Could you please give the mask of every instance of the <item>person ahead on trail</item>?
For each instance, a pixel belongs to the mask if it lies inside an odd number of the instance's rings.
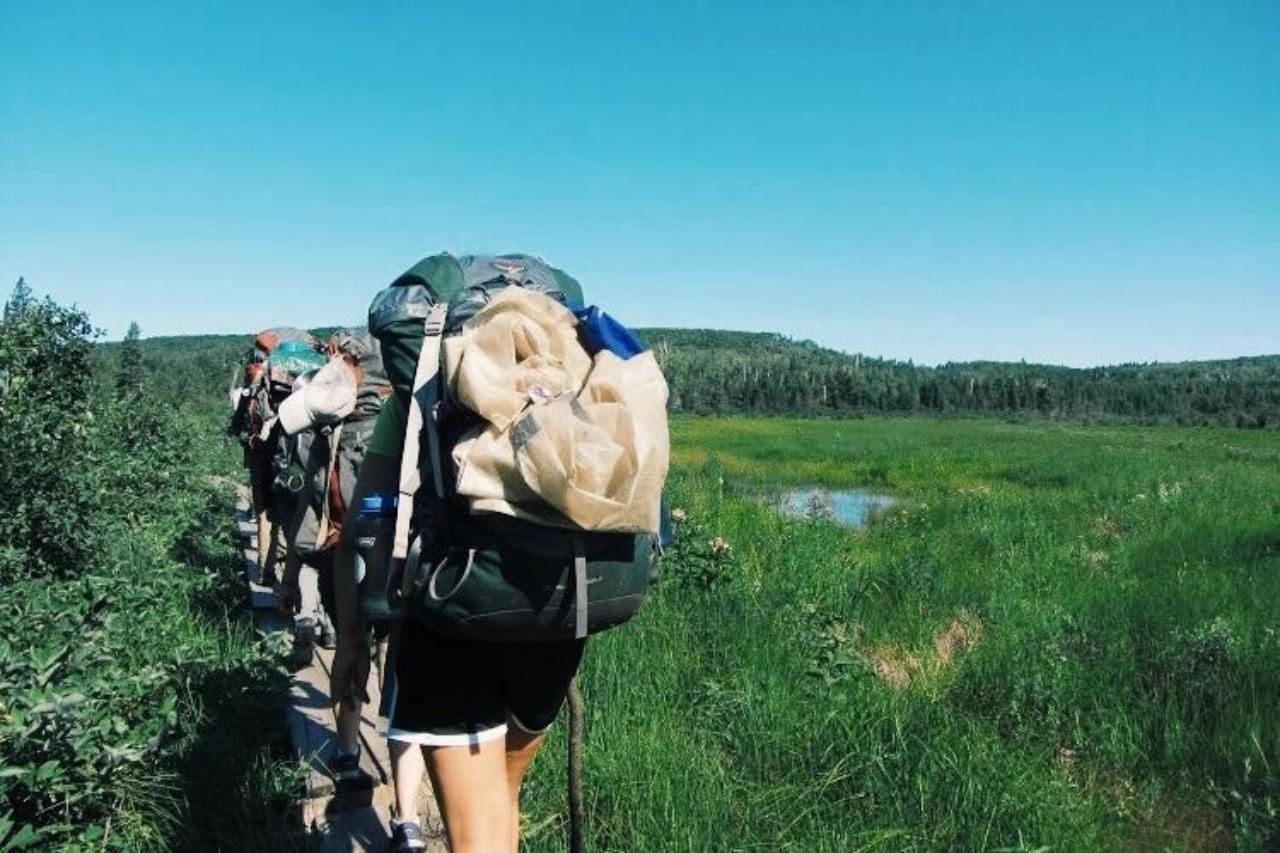
[[[296,457],[290,467],[298,482],[294,511],[288,525],[288,556],[280,593],[281,610],[291,613],[300,607],[299,573],[304,563],[315,568],[321,605],[329,620],[336,621],[334,582],[334,552],[343,528],[356,519],[351,509],[355,487],[377,416],[393,390],[384,372],[379,343],[366,332],[342,330],[334,335],[326,345],[330,360],[277,408],[281,431],[292,440]],[[338,753],[329,765],[338,784],[348,787],[368,785],[372,781],[360,768],[359,729],[362,709],[351,702],[337,709]]]
[[[275,504],[285,519],[285,573],[276,589],[277,605],[282,615],[294,617],[294,637],[308,646],[315,638],[317,622],[321,625],[320,645],[325,648],[336,647],[336,636],[318,601],[305,601],[298,581],[305,564],[313,569],[323,554],[315,548],[332,458],[330,447],[331,427],[305,428],[292,433],[282,428],[279,448],[275,457],[276,479],[274,483]],[[302,375],[295,383],[292,397],[299,396],[319,370]],[[301,538],[305,547],[299,548]]]
[[[272,462],[280,447],[281,434],[275,410],[291,393],[297,377],[324,364],[324,357],[319,344],[310,333],[289,326],[264,330],[257,334],[247,355],[240,386],[231,390],[232,415],[228,431],[240,440],[251,487],[252,510],[257,522],[257,558],[260,582],[268,587],[276,584],[275,567],[283,532],[278,523],[280,514],[273,507],[273,482],[277,473]]]
[[[453,853],[518,849],[520,783],[558,713],[583,656],[587,635],[624,622],[639,609],[656,570],[661,492],[667,469],[666,385],[652,355],[598,309],[584,309],[578,281],[528,255],[427,257],[375,297],[370,309],[370,332],[378,337],[395,394],[379,415],[352,502],[367,510],[363,536],[344,526],[337,557],[338,645],[330,684],[334,699],[354,706],[365,700],[370,655],[363,625],[370,620],[391,620],[395,627],[383,694],[396,788],[393,848],[404,851],[423,847],[414,801],[428,762]]]

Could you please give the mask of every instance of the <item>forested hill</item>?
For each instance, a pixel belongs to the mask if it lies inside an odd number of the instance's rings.
[[[1280,354],[1204,362],[1133,364],[1085,369],[1020,363],[984,362],[954,363],[933,367],[836,351],[776,334],[709,330],[653,328],[638,331],[654,348],[671,384],[672,411],[702,414],[765,414],[849,416],[864,414],[919,414],[1112,420],[1130,422],[1280,428]],[[168,395],[222,400],[238,360],[248,346],[250,335],[208,335],[145,339],[145,359],[163,379]],[[107,344],[103,354],[111,359],[119,344]]]
[[[1134,364],[1089,368],[998,362],[952,363],[934,367],[835,351],[777,334],[687,329],[647,329],[639,331],[654,347],[671,384],[674,410],[701,413],[731,412],[832,415],[871,413],[909,414],[916,413],[1111,419],[1128,421],[1247,426],[1280,428],[1280,354],[1201,362]]]

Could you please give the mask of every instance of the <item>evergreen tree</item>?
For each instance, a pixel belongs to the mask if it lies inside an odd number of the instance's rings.
[[[142,385],[144,379],[142,357],[142,345],[140,339],[140,328],[136,322],[131,322],[122,345],[117,377],[117,392],[119,396],[124,397],[135,393]]]
[[[33,300],[31,289],[26,283],[24,278],[20,276],[10,297],[4,306],[3,321],[7,326],[20,317]]]

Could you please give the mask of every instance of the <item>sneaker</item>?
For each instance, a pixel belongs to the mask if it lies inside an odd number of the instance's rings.
[[[411,851],[425,850],[426,846],[420,825],[417,821],[399,821],[392,819],[392,836],[389,850],[393,853],[407,853]]]
[[[320,633],[318,643],[320,647],[326,650],[334,650],[337,646],[336,633],[332,624],[327,618],[321,622]]]
[[[295,637],[301,640],[310,641],[314,640],[316,632],[316,622],[312,617],[306,616],[300,616],[294,618],[293,629]]]
[[[371,787],[373,781],[371,776],[360,768],[360,748],[353,753],[337,752],[330,763],[329,768],[339,789],[355,789]]]

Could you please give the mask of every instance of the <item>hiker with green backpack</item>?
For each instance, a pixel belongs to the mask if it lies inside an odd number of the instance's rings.
[[[292,440],[296,455],[291,461],[288,480],[299,484],[294,511],[288,523],[288,558],[279,593],[281,610],[292,613],[301,607],[299,576],[304,564],[315,569],[323,618],[335,622],[334,552],[342,530],[357,515],[351,509],[356,485],[377,418],[392,389],[386,377],[377,340],[363,330],[339,330],[327,342],[328,362],[277,408],[281,431]],[[328,764],[340,788],[363,787],[373,781],[360,768],[359,728],[362,710],[349,704],[337,708],[337,751]]]
[[[275,506],[285,508],[285,570],[280,584],[275,588],[277,606],[282,616],[292,617],[296,647],[309,647],[316,638],[317,624],[320,628],[319,644],[323,648],[336,648],[336,634],[319,601],[303,595],[300,580],[304,567],[315,568],[313,556],[305,546],[314,542],[319,517],[323,511],[332,455],[329,442],[330,427],[308,428],[290,434],[284,429],[276,459]],[[302,376],[295,385],[294,395],[299,395],[318,371]]]
[[[454,853],[518,849],[520,781],[555,719],[582,658],[587,636],[626,621],[638,610],[656,573],[668,449],[665,382],[653,356],[598,310],[584,308],[581,288],[575,279],[529,255],[461,256],[441,254],[422,260],[373,299],[369,331],[379,338],[394,395],[380,413],[353,499],[366,513],[364,538],[344,527],[337,555],[338,648],[330,686],[335,700],[353,705],[365,700],[370,657],[364,626],[369,620],[390,620],[395,627],[383,695],[395,777],[398,819],[393,823],[393,850],[423,848],[415,798],[427,762]]]
[[[290,327],[277,327],[258,332],[247,354],[240,386],[231,390],[232,415],[228,431],[240,440],[251,487],[251,511],[257,522],[257,560],[260,582],[268,587],[276,584],[275,568],[284,532],[273,501],[273,484],[278,472],[273,463],[280,448],[281,436],[275,409],[292,393],[295,380],[300,376],[323,365],[325,361],[320,345],[313,335],[303,330]]]
[[[309,480],[317,475],[323,477],[317,470],[323,466],[319,458],[324,457],[327,464],[327,449],[316,445],[316,441],[320,436],[316,429],[307,429],[292,434],[281,428],[273,460],[272,505],[283,519],[286,565],[283,582],[275,588],[277,604],[283,616],[295,616],[294,632],[296,637],[304,633],[303,620],[310,621],[310,617],[296,617],[303,604],[297,581],[301,567],[295,546],[297,527],[295,519],[303,509],[303,504],[313,504],[314,500]],[[291,397],[299,396],[319,371],[314,369],[299,376],[294,382]],[[314,622],[309,626],[314,634]]]

